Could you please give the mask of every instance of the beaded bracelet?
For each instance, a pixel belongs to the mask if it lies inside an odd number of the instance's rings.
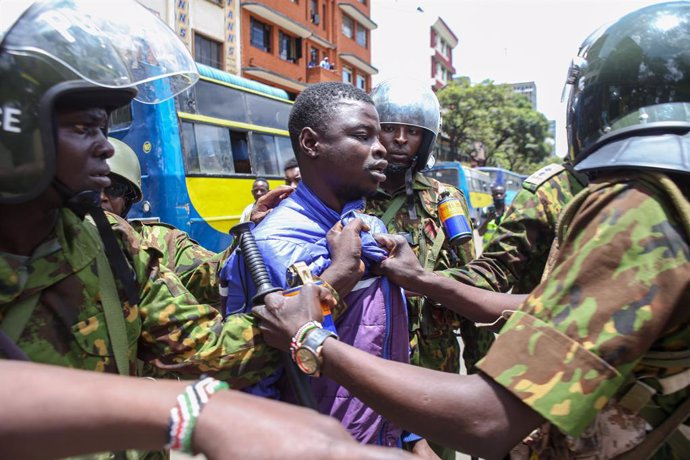
[[[291,340],[290,349],[290,354],[293,361],[295,361],[295,352],[301,345],[308,332],[316,328],[320,328],[324,327],[319,322],[315,321],[309,321],[301,326],[297,331]]]
[[[202,409],[209,399],[211,395],[221,390],[225,390],[229,388],[228,384],[210,377],[206,377],[195,382],[187,386],[184,392],[177,396],[177,405],[170,410],[169,427],[167,441],[165,449],[177,450],[187,454],[193,454],[192,447],[192,435],[199,415]]]

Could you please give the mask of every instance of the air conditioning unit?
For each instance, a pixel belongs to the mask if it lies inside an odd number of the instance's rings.
[[[315,13],[314,12],[311,16],[311,22],[316,25],[319,25],[320,23],[320,19],[319,14]]]

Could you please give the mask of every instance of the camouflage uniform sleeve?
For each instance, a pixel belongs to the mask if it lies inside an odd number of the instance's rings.
[[[163,264],[177,275],[180,280],[199,302],[212,305],[215,309],[220,309],[220,297],[218,288],[219,284],[218,274],[221,264],[227,257],[225,252],[218,254],[205,248],[189,237],[187,233],[170,226],[159,224],[144,225],[141,232],[146,244],[163,252]]]
[[[577,437],[616,392],[648,348],[663,349],[682,333],[686,344],[688,340],[688,318],[679,321],[679,307],[689,293],[690,271],[688,244],[681,233],[672,213],[655,191],[645,184],[613,183],[592,192],[582,204],[561,244],[561,250],[551,276],[536,288],[520,309],[511,316],[488,355],[478,366],[481,370],[567,434]],[[670,334],[665,325],[679,324],[680,329]]]
[[[151,364],[157,369],[154,374],[177,376],[183,378],[194,378],[203,373],[208,373],[228,382],[235,388],[242,388],[258,381],[272,373],[278,365],[278,353],[263,342],[259,329],[251,315],[242,314],[231,317],[224,321],[218,311],[208,305],[200,304],[174,273],[158,263],[158,251],[145,247],[139,236],[123,221],[119,221],[115,227],[128,253],[140,287],[140,301],[138,310],[142,324],[138,352],[139,358]]]
[[[511,288],[514,294],[525,294],[531,292],[540,282],[555,233],[556,223],[561,210],[584,187],[570,170],[559,165],[551,165],[534,174],[535,181],[520,191],[516,196],[482,255],[464,267],[443,273],[467,284],[500,292],[508,292]],[[540,174],[553,174],[546,177],[540,182]]]

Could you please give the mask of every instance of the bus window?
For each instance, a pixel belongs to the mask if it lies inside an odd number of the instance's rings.
[[[283,169],[286,162],[291,159],[295,157],[289,137],[276,136],[279,154],[279,174],[283,174]]]
[[[194,127],[199,168],[201,174],[208,175],[225,175],[234,173],[234,165],[232,159],[232,155],[229,130],[226,128],[202,124],[195,124]]]
[[[289,114],[292,107],[283,101],[279,101],[269,98],[249,93],[245,93],[245,97],[247,102],[249,122],[258,125],[279,129],[284,129],[287,127]]]
[[[249,123],[248,111],[245,105],[244,94],[240,91],[231,91],[225,86],[212,83],[203,80],[199,80],[195,86],[196,100],[196,108],[200,114],[217,118]]]
[[[266,134],[252,133],[252,150],[254,153],[254,173],[261,176],[267,176],[282,175],[281,163],[279,165],[275,140],[275,136]]]
[[[248,150],[247,132],[242,132],[234,131],[230,130],[232,152],[234,163],[234,169],[235,173],[247,174],[251,174],[251,169]]]
[[[185,167],[187,174],[199,174],[200,170],[193,124],[188,122],[181,122],[181,130],[183,145],[183,156]]]

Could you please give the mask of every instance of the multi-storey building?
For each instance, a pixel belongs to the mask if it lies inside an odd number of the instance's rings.
[[[532,81],[530,82],[512,83],[513,92],[524,95],[530,102],[533,109],[537,111],[537,90],[535,82]]]
[[[414,2],[397,2],[377,1],[372,4],[372,16],[380,26],[376,31],[372,52],[372,57],[380,71],[374,83],[396,77],[403,76],[428,83],[434,90],[440,89],[452,80],[455,71],[452,51],[458,44],[457,37],[441,17],[426,12]]]
[[[198,62],[283,89],[294,96],[309,84],[324,81],[345,81],[368,91],[371,87],[371,77],[378,71],[371,63],[371,32],[378,26],[370,17],[369,0],[218,0],[138,0],[172,26],[190,49]]]

